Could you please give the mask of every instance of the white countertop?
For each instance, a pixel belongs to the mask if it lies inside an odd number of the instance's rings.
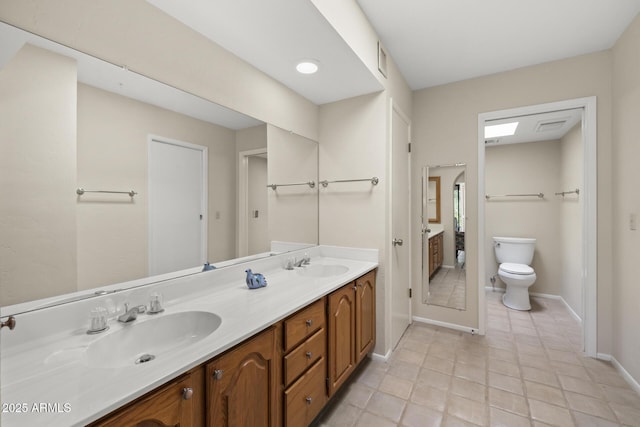
[[[430,223],[429,225],[428,223],[428,228],[429,232],[428,233],[428,237],[429,239],[438,235],[444,232],[444,226],[441,224]]]
[[[151,291],[161,291],[165,298],[165,313],[154,315],[141,314],[135,322],[125,325],[110,319],[110,330],[98,335],[86,335],[88,320],[84,321],[90,308],[96,306],[101,300],[95,299],[18,316],[15,331],[2,330],[1,376],[2,426],[60,426],[83,425],[92,422],[230,348],[352,280],[377,267],[378,251],[321,246],[303,251],[312,256],[312,264],[337,264],[349,267],[347,272],[333,277],[313,278],[302,276],[297,270],[287,271],[282,268],[283,260],[292,255],[285,254],[174,280],[145,288],[144,295]],[[180,311],[210,311],[221,317],[222,323],[212,334],[187,347],[159,355],[151,362],[119,368],[98,368],[87,365],[85,350],[91,343],[124,328]],[[267,287],[249,290],[244,281],[246,267],[264,274],[268,282]],[[127,300],[137,304],[144,303],[140,289],[114,296],[105,296],[104,303]],[[12,336],[8,340],[6,333],[23,334],[23,342]],[[15,412],[23,407],[27,412]]]

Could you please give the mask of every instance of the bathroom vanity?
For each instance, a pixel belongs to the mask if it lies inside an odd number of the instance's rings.
[[[143,290],[138,288],[106,298],[137,303],[151,291],[164,294],[165,312],[155,315],[142,314],[131,324],[119,324],[113,319],[109,321],[110,329],[102,334],[86,335],[88,309],[107,300],[95,299],[49,309],[49,323],[43,324],[45,336],[55,316],[66,329],[53,337],[41,336],[30,327],[45,319],[47,309],[19,316],[15,332],[25,331],[21,341],[17,335],[3,341],[2,402],[56,402],[67,405],[68,411],[2,413],[2,425],[81,425],[110,426],[133,425],[153,421],[154,425],[241,425],[306,426],[315,418],[330,398],[349,377],[375,345],[375,279],[378,251],[320,246],[306,250],[311,257],[311,265],[288,271],[281,267],[290,253],[164,282]],[[124,347],[135,347],[136,343],[126,344],[127,334],[140,330],[146,335],[154,335],[153,329],[144,329],[147,322],[173,336],[173,323],[184,324],[184,337],[154,348],[155,359],[136,364],[125,349],[117,348],[121,338]],[[249,290],[243,282],[246,267],[263,273],[269,282],[265,288]],[[111,350],[102,350],[101,341],[111,345]],[[141,343],[146,339],[132,335]]]
[[[443,233],[441,230],[439,233],[429,236],[428,242],[429,246],[429,277],[431,278],[436,271],[442,266],[443,262],[443,248],[444,244],[443,239]]]

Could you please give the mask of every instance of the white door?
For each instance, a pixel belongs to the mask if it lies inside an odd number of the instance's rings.
[[[396,347],[404,332],[411,322],[410,277],[410,165],[409,160],[410,122],[403,113],[393,106],[391,123],[392,129],[392,191],[391,196],[392,202],[391,235],[392,239],[391,254],[391,285],[392,289],[391,304],[391,338],[392,348]]]
[[[176,141],[161,140],[154,137],[150,139],[149,146],[149,274],[154,275],[198,266],[206,262],[206,164],[207,148]]]

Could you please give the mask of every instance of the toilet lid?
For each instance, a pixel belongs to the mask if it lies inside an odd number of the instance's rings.
[[[534,269],[529,266],[524,264],[508,263],[504,263],[500,265],[500,269],[508,273],[524,275],[530,274],[534,273]]]

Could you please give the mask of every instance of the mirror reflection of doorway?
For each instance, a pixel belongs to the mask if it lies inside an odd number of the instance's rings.
[[[423,294],[425,298],[423,303],[461,310],[466,310],[466,298],[465,205],[465,182],[466,166],[462,163],[424,167],[424,181],[430,183],[436,182],[440,185],[428,185],[424,187],[423,202],[423,217],[429,221],[423,227],[425,231],[423,242]]]

